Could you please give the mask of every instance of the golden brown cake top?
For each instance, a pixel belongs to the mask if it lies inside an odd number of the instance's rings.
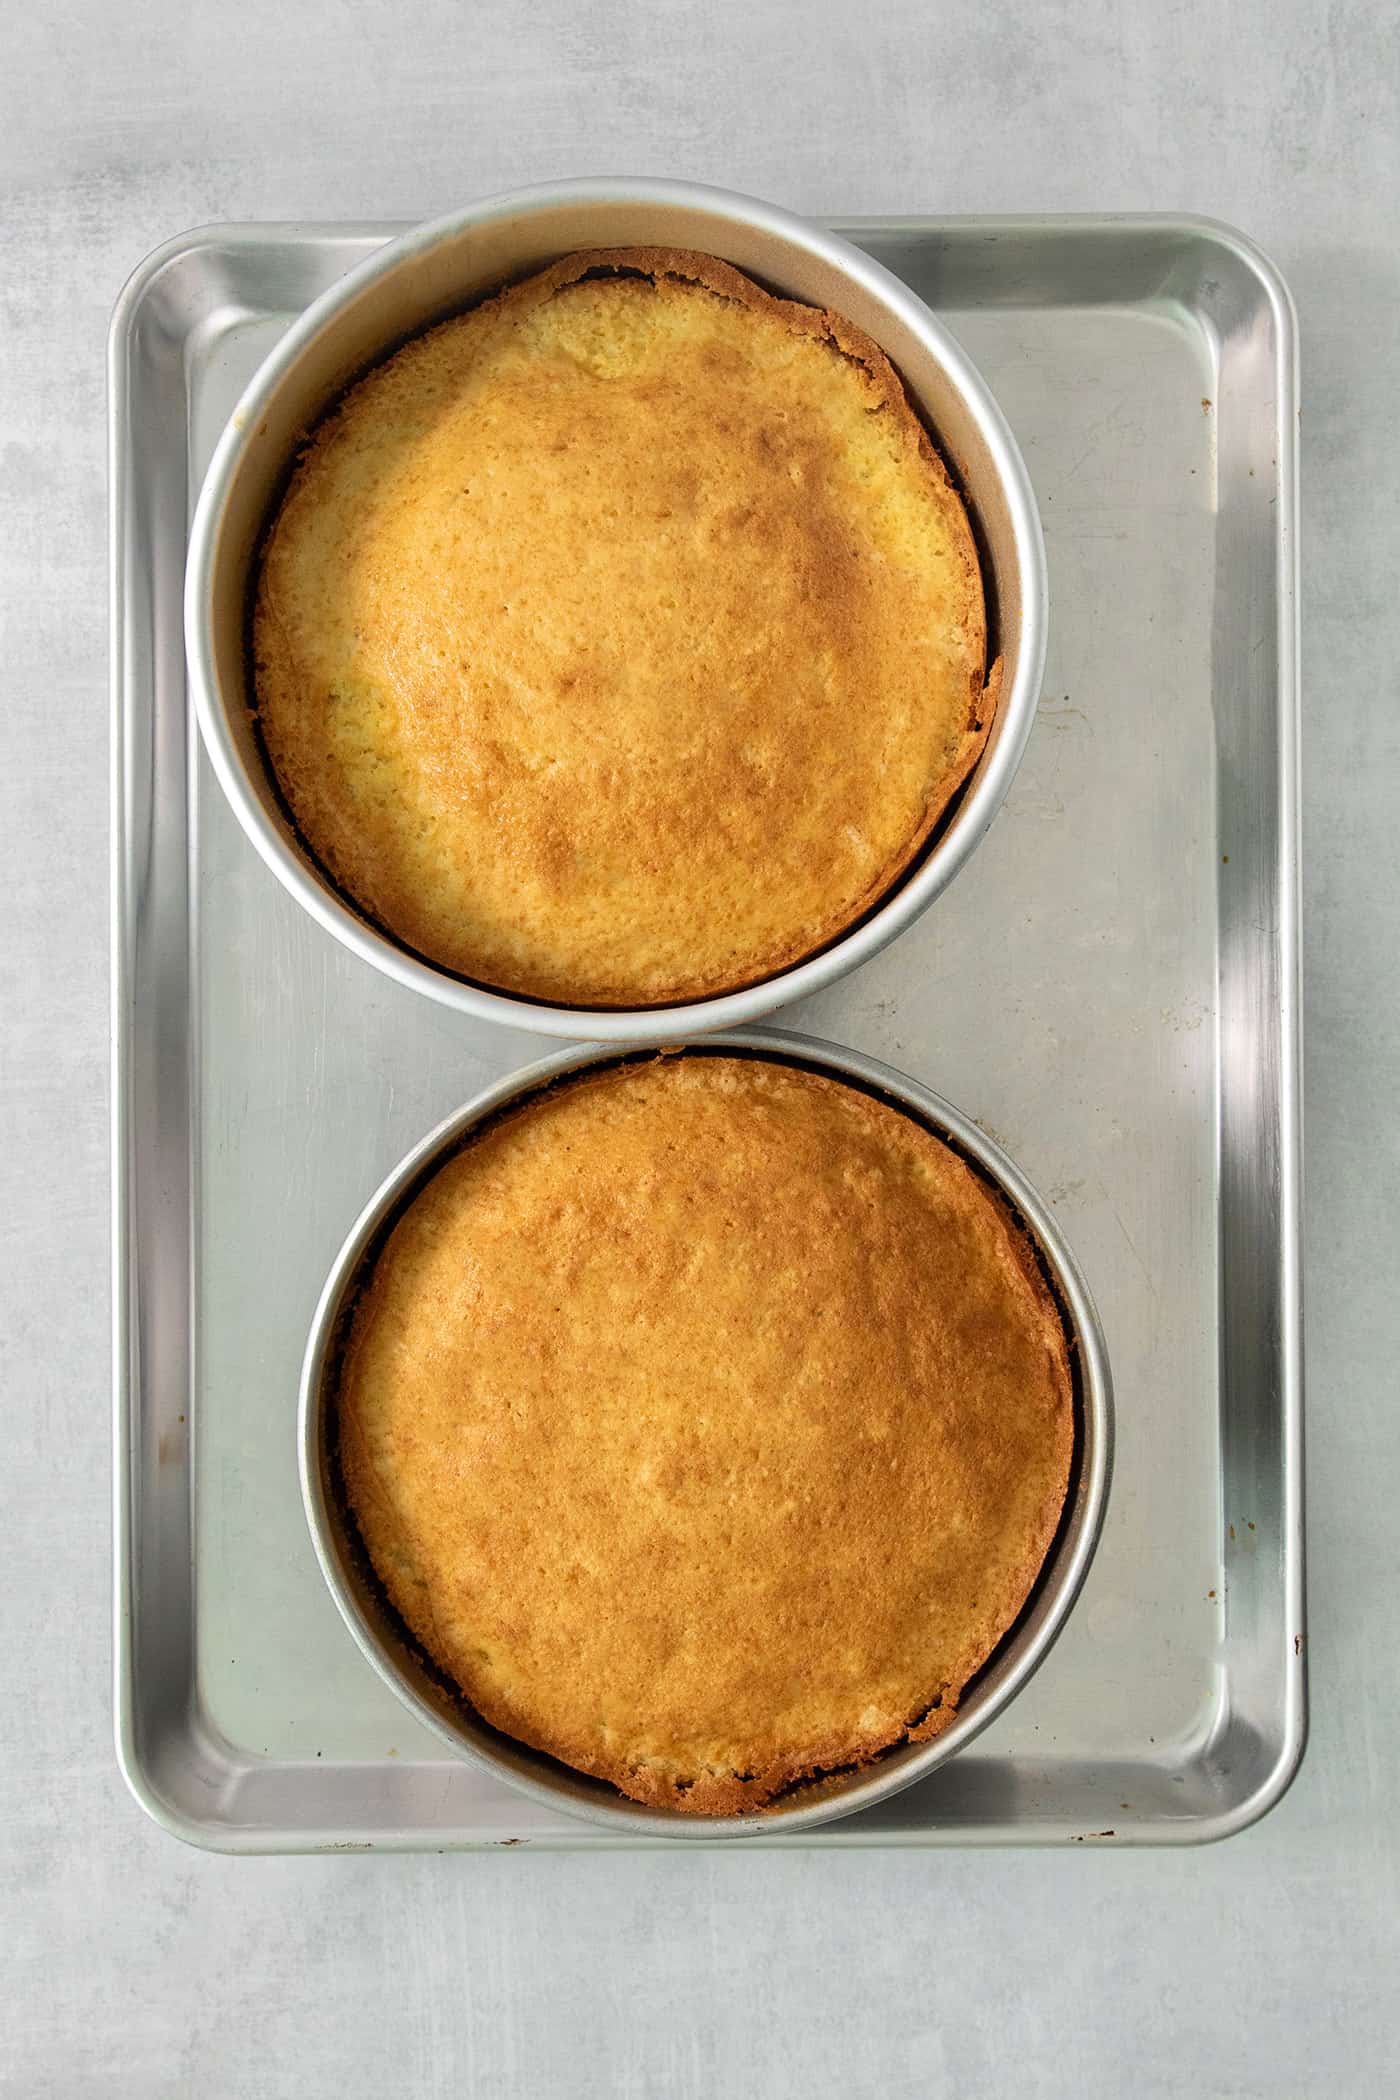
[[[750,1809],[816,1771],[866,1761],[891,1744],[936,1734],[1022,1607],[1060,1520],[1073,1448],[1073,1403],[1063,1327],[1026,1238],[982,1179],[922,1124],[842,1082],[779,1063],[695,1052],[612,1067],[539,1094],[471,1139],[433,1178],[396,1224],[354,1314],[336,1408],[346,1494],[375,1568],[411,1631],[489,1723],[646,1802],[703,1812]]]
[[[716,258],[673,251],[615,250],[573,256],[413,341],[362,380],[314,434],[261,554],[254,618],[254,697],[269,756],[303,839],[352,902],[414,951],[459,975],[525,996],[577,1005],[648,1006],[708,995],[760,979],[823,947],[881,899],[913,859],[982,749],[996,696],[984,688],[985,624],[980,573],[965,511],[884,353],[842,317],[774,297]]]

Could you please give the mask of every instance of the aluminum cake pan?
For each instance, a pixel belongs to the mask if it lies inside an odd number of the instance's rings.
[[[1111,1474],[1113,1415],[1108,1359],[1088,1288],[1057,1221],[1011,1160],[973,1121],[920,1085],[868,1056],[784,1030],[730,1031],[689,1045],[688,1055],[745,1054],[780,1060],[854,1084],[919,1120],[968,1159],[1018,1216],[1036,1245],[1064,1320],[1075,1387],[1075,1456],[1064,1515],[1027,1605],[959,1701],[957,1718],[933,1740],[888,1750],[858,1772],[796,1788],[776,1805],[750,1814],[712,1817],[646,1809],[609,1786],[503,1736],[447,1692],[373,1580],[353,1521],[335,1488],[332,1376],[338,1344],[366,1268],[397,1215],[476,1127],[564,1076],[616,1060],[622,1052],[597,1044],[564,1051],[497,1082],[426,1135],[391,1172],[354,1222],[331,1269],[314,1317],[302,1374],[298,1438],[303,1499],[320,1567],[343,1618],[367,1659],[422,1723],[460,1754],[476,1761],[544,1807],[564,1809],[624,1835],[679,1839],[744,1838],[767,1831],[801,1832],[877,1803],[935,1771],[991,1723],[1038,1670],[1062,1628],[1088,1572],[1102,1524]]]
[[[285,333],[242,394],[214,450],[191,529],[186,591],[186,637],[195,702],[210,760],[249,839],[291,895],[333,935],[393,978],[474,1019],[570,1038],[685,1040],[700,1030],[748,1023],[825,985],[881,950],[945,889],[987,829],[1015,774],[1039,696],[1046,644],[1046,588],[1043,537],[1029,477],[1005,417],[971,360],[908,286],[865,252],[758,199],[697,185],[641,179],[550,184],[493,198],[403,234],[338,281]],[[354,910],[311,856],[292,827],[256,737],[246,691],[246,623],[250,571],[262,527],[304,433],[350,379],[389,348],[473,299],[574,250],[619,246],[678,247],[714,252],[785,295],[844,314],[888,352],[959,482],[980,547],[988,616],[988,661],[1002,660],[1001,688],[987,744],[970,777],[908,869],[849,929],[793,965],[746,987],[688,1002],[629,1010],[583,1010],[510,995],[466,980],[410,952]]]

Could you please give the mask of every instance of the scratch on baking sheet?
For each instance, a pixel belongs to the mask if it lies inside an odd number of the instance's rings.
[[[1060,476],[1058,485],[1062,489],[1070,483],[1098,450],[1101,437],[1109,428],[1113,420],[1112,416],[1105,416],[1092,425],[1088,433],[1089,443],[1080,454]]]
[[[1005,1152],[1012,1153],[1015,1149],[995,1126],[981,1118],[974,1118],[977,1127]]]
[[[1141,1272],[1151,1294],[1154,1306],[1159,1307],[1159,1297],[1155,1282],[1149,1269],[1127,1228],[1116,1206],[1111,1205],[1112,1215]]]
[[[1053,821],[1064,816],[1065,806],[1062,798],[1053,793],[1038,798],[1032,793],[1013,792],[1006,799],[1004,807],[1008,815],[1016,817],[1026,817],[1044,821]]]
[[[1057,494],[1069,485],[1091,461],[1115,439],[1125,439],[1141,443],[1143,424],[1130,391],[1117,394],[1105,413],[1099,416],[1086,428],[1084,448],[1059,475],[1056,490]]]
[[[1064,1179],[1051,1183],[1046,1190],[1047,1197],[1052,1204],[1065,1202],[1081,1194],[1086,1186],[1085,1178]]]
[[[1068,729],[1072,719],[1084,725],[1090,736],[1094,735],[1093,726],[1087,713],[1081,708],[1070,704],[1070,694],[1064,694],[1063,701],[1053,705],[1049,696],[1043,697],[1038,710],[1038,717],[1058,729]]]

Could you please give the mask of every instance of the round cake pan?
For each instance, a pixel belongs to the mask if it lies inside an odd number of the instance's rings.
[[[749,1022],[821,986],[878,951],[932,901],[965,861],[1008,791],[1039,697],[1046,636],[1046,563],[1035,499],[1018,448],[989,390],[955,340],[902,282],[850,244],[771,206],[723,191],[676,182],[585,180],[523,190],[461,210],[392,241],[311,305],[270,355],[239,402],[215,450],[192,523],[185,600],[187,650],[197,714],[213,767],[249,839],[290,893],[338,940],[396,980],[476,1017],[556,1036],[662,1041]],[[1003,659],[1001,698],[988,742],[968,786],[910,874],[856,926],[816,955],[746,989],[665,1008],[595,1011],[534,1002],[472,984],[412,954],[361,916],[322,872],[294,830],[259,745],[247,695],[246,637],[251,572],[266,522],[305,435],[353,378],[408,337],[501,285],[571,251],[618,245],[687,247],[717,254],[785,295],[844,313],[882,346],[898,368],[962,489],[980,546],[988,609],[989,661]]]
[[[971,1742],[1012,1700],[1042,1663],[1073,1607],[1096,1548],[1108,1491],[1114,1437],[1110,1373],[1097,1317],[1081,1273],[1049,1210],[1011,1161],[974,1122],[927,1089],[867,1056],[785,1031],[765,1028],[705,1037],[691,1053],[748,1053],[794,1063],[853,1083],[917,1117],[958,1149],[1010,1204],[1036,1243],[1066,1328],[1075,1389],[1075,1452],[1064,1513],[1041,1574],[1017,1622],[962,1696],[956,1721],[932,1741],[892,1749],[861,1770],[812,1781],[757,1812],[721,1817],[652,1809],[492,1729],[446,1682],[398,1618],[374,1575],[339,1486],[333,1387],[346,1328],[361,1282],[404,1207],[476,1125],[532,1092],[584,1067],[657,1054],[596,1044],[562,1051],[501,1081],[444,1121],[394,1169],[356,1220],[331,1270],[314,1316],[303,1367],[299,1423],[301,1485],[319,1565],[347,1625],[368,1661],[420,1721],[448,1747],[542,1804],[637,1837],[724,1838],[796,1832],[872,1806],[927,1775]]]

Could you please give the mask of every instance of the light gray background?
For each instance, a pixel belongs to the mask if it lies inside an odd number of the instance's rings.
[[[1049,2094],[1344,2095],[1394,2090],[1399,1941],[1396,1546],[1399,1154],[1396,1113],[1400,596],[1400,19],[1394,6],[1308,0],[845,6],[810,0],[648,6],[586,0],[481,7],[335,0],[62,0],[0,16],[0,634],[1,1165],[0,1484],[0,2091],[17,2095],[646,2095]],[[631,170],[708,178],[813,212],[1188,209],[1233,219],[1270,249],[1295,287],[1303,325],[1311,1749],[1293,1793],[1258,1830],[1207,1853],[536,1856],[233,1861],[188,1852],[144,1821],[115,1774],[109,1728],[106,593],[103,337],[122,278],[166,234],[212,218],[416,217],[506,185],[556,174]]]

